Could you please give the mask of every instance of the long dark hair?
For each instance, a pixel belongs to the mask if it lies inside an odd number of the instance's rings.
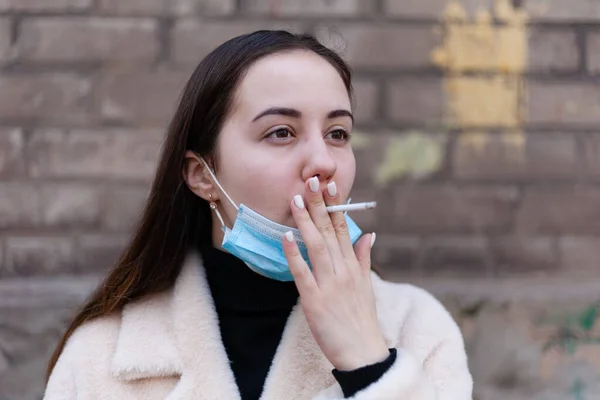
[[[212,241],[211,215],[208,203],[190,191],[183,179],[184,155],[187,150],[192,150],[208,159],[214,169],[217,163],[214,154],[217,138],[226,117],[229,113],[236,88],[246,72],[255,61],[270,54],[299,50],[312,51],[327,60],[339,73],[351,97],[352,95],[350,67],[333,51],[324,46],[309,34],[295,34],[285,31],[271,31],[261,30],[231,39],[215,49],[202,60],[191,76],[184,89],[178,106],[169,127],[152,187],[139,222],[127,247],[101,284],[74,318],[51,357],[47,372],[49,377],[68,339],[79,326],[92,319],[109,314],[120,309],[126,304],[145,295],[160,292],[172,287],[182,267],[185,255],[189,249]]]

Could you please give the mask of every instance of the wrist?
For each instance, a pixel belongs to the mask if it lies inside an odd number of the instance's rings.
[[[384,341],[376,345],[370,346],[366,346],[361,349],[356,349],[356,352],[351,352],[348,356],[341,359],[338,365],[334,365],[335,368],[340,371],[351,371],[370,365],[376,364],[382,362],[388,358],[390,354],[390,352]]]

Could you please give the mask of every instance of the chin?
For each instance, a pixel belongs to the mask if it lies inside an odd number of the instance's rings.
[[[279,223],[281,224],[288,227],[293,228],[297,228],[297,225],[295,221],[291,217]]]
[[[278,216],[272,216],[270,217],[264,214],[260,214],[262,215],[274,222],[278,224],[286,226],[286,227],[297,228],[296,222],[294,221],[291,211]]]
[[[280,222],[281,224],[291,228],[297,228],[297,225],[291,214],[291,212],[289,216],[285,218],[283,222]]]

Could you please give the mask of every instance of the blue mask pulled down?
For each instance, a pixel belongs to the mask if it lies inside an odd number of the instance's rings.
[[[202,159],[212,178],[231,204],[237,209],[238,213],[232,229],[226,226],[215,204],[211,204],[211,208],[215,211],[221,223],[224,234],[222,245],[223,249],[245,262],[250,269],[259,274],[269,278],[281,281],[293,281],[293,276],[289,268],[288,263],[283,251],[282,241],[286,232],[292,231],[296,240],[300,253],[308,265],[312,269],[308,254],[308,250],[303,240],[299,229],[289,227],[275,222],[261,215],[242,204],[238,207],[232,200],[222,187],[206,162]],[[350,217],[345,215],[350,237],[353,244],[361,237],[362,231]]]

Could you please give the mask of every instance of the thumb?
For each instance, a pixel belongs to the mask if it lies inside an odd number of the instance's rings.
[[[368,271],[371,267],[371,249],[376,237],[376,233],[371,233],[360,238],[354,247],[356,256],[362,269]]]

